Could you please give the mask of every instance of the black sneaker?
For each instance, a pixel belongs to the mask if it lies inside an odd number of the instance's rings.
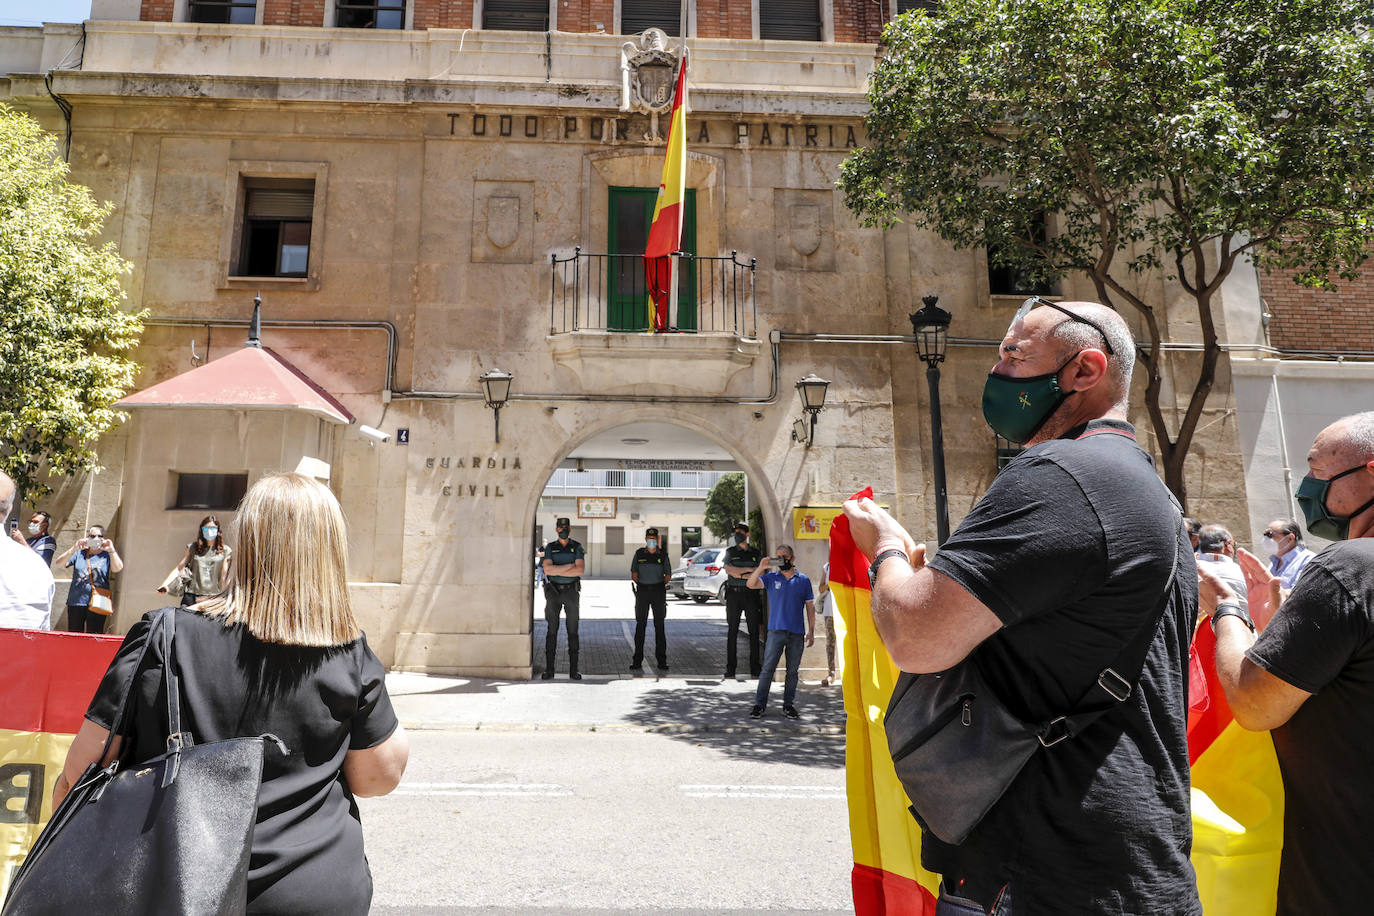
[[[545,669],[541,674],[541,680],[548,680],[553,679],[554,675],[554,671],[551,669]]]
[[[665,671],[669,670],[669,666],[666,661],[657,663],[657,667],[659,671]]]
[[[783,712],[786,717],[793,719],[798,719],[801,717],[795,707],[789,705],[783,707]]]
[[[756,705],[751,708],[750,717],[753,718],[760,718],[763,716],[764,706]]]
[[[638,663],[632,663],[629,668],[630,671],[635,672],[642,672],[643,670],[642,664]]]
[[[735,679],[737,674],[733,671],[726,671],[723,676],[723,679]]]
[[[582,680],[582,675],[577,671],[571,671],[569,675],[569,679],[578,681]]]

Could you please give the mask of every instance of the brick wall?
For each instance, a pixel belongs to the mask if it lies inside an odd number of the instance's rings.
[[[750,0],[697,0],[695,35],[705,38],[751,39],[754,35]],[[834,0],[834,40],[842,42],[877,42],[886,20],[887,0]],[[410,0],[414,7],[413,24],[416,29],[441,28],[473,28],[473,0]],[[609,33],[614,29],[614,0],[570,0],[566,7],[559,2],[558,29],[570,32],[594,32],[599,21]],[[325,0],[259,0],[263,5],[263,23],[269,25],[323,26]],[[174,0],[142,0],[140,19],[146,21],[172,21]]]
[[[414,29],[442,28],[459,29],[473,27],[473,0],[413,0],[414,8],[413,23]]]
[[[144,21],[172,21],[173,15],[174,0],[142,0],[140,19]]]
[[[267,25],[293,25],[318,27],[324,25],[324,0],[260,0],[263,4],[263,23]]]
[[[751,4],[740,0],[697,0],[696,10],[695,33],[697,37],[712,38],[751,39],[753,35],[753,26]]]
[[[1271,344],[1278,349],[1320,351],[1357,351],[1374,352],[1374,266],[1366,266],[1360,279],[1352,283],[1339,280],[1337,290],[1324,292],[1298,286],[1292,282],[1292,272],[1276,271],[1261,275],[1261,293],[1272,316],[1269,327]]]

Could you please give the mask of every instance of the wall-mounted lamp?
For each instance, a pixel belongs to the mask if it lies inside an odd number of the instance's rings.
[[[803,417],[795,419],[792,427],[791,440],[795,442],[800,442],[809,446],[809,439],[808,424],[806,419]]]
[[[813,372],[796,382],[795,386],[802,400],[803,409],[810,416],[809,433],[805,439],[808,449],[814,437],[817,414],[823,409],[827,390],[830,381],[816,376]],[[794,438],[797,431],[794,425]]]
[[[493,368],[478,378],[484,388],[485,406],[493,408],[495,420],[495,442],[499,444],[499,412],[509,399],[510,389],[513,379],[513,375],[498,368]]]

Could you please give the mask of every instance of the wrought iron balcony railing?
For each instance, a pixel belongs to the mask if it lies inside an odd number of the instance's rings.
[[[551,254],[551,334],[583,330],[636,332],[651,328],[649,298],[644,259],[641,255],[584,253],[579,246],[567,257]],[[733,250],[729,257],[703,257],[679,252],[680,275],[675,330],[680,332],[726,334],[753,339],[757,334],[756,311],[756,259],[741,261]]]

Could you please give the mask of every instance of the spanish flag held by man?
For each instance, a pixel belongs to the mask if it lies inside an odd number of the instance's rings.
[[[687,159],[685,122],[687,67],[687,49],[684,41],[679,61],[667,138],[665,160],[644,256],[648,297],[648,322],[655,332],[662,332],[674,327],[678,281],[675,259],[669,256],[680,249],[683,226]],[[670,301],[674,307],[670,317]]]

